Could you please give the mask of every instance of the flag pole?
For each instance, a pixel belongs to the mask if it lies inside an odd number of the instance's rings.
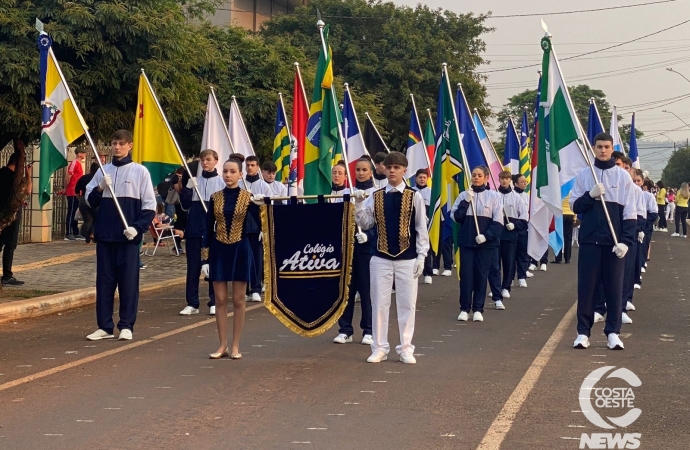
[[[384,147],[387,153],[390,153],[390,149],[387,146],[376,126],[368,113],[369,112],[365,112],[366,117],[369,121]]]
[[[309,115],[309,102],[307,98],[301,73],[300,66],[299,62],[294,62],[296,73],[300,84],[301,92],[303,97],[304,103],[307,107],[307,118]],[[300,163],[299,147],[297,151],[297,166],[304,165],[304,155],[301,156],[302,160]],[[294,193],[299,191],[299,181],[296,177],[294,189]],[[305,139],[305,136],[299,136],[298,139]],[[298,145],[299,146],[299,141],[297,141]]]
[[[283,112],[283,117],[285,120],[285,127],[286,127],[290,143],[290,151],[291,153],[294,145],[294,143],[292,138],[292,134],[289,127],[284,103],[283,101],[283,97],[281,92],[278,93],[279,97],[279,101]],[[289,184],[289,177],[290,167],[288,167],[288,186]]]
[[[600,199],[615,245],[619,243],[607,208],[605,202],[604,194],[601,194]],[[589,157],[585,149],[583,149],[581,145],[577,145],[581,153],[585,159],[591,171],[595,183],[598,184],[599,182],[598,178],[594,169],[593,163]],[[577,115],[573,114],[576,120],[578,128],[580,132],[579,141],[583,140],[594,156],[594,151],[586,138],[583,137],[586,136]],[[552,46],[551,48],[551,52],[558,68],[559,74],[562,78],[562,71],[556,54]],[[567,87],[564,90],[566,94],[569,108],[573,105],[571,97]],[[563,80],[563,86],[566,86],[565,81]],[[551,35],[547,33],[550,40]]]
[[[182,162],[183,166],[188,173],[190,177],[196,177],[191,172],[174,134],[169,123],[165,114],[158,100],[154,90],[148,79],[148,78],[143,68],[142,67],[141,73],[150,91],[158,109],[164,121],[166,127],[171,136]],[[194,189],[200,199],[203,199],[197,185]],[[204,211],[207,212],[207,208],[202,200],[202,206],[204,207]]]
[[[88,127],[78,107],[67,82],[56,59],[52,50],[52,46],[50,46],[48,50],[48,54],[56,68],[66,90],[69,98],[73,105],[80,124],[84,131],[85,136],[95,155],[98,155],[97,149],[93,140],[88,130]],[[108,185],[108,189],[112,197],[121,220],[126,230],[129,226],[125,217],[115,193],[112,185]],[[104,176],[108,174],[104,171],[104,167],[98,157],[96,159],[100,169]]]
[[[447,69],[447,63],[443,62],[442,65],[442,70],[446,80],[446,86],[451,104],[453,116],[454,116],[455,126],[461,148],[461,155],[463,162],[464,170],[463,171],[469,188],[471,189],[471,179],[468,172],[469,166],[464,149],[462,145],[456,109],[450,85],[449,77]],[[481,234],[479,229],[475,202],[474,200],[470,200],[470,204],[472,208],[475,226],[478,235]]]
[[[426,109],[434,135],[436,135],[436,131],[435,128],[434,123],[430,109]]]
[[[294,64],[296,72],[297,75],[300,83],[305,105],[309,104],[308,100],[306,96],[306,92],[304,88],[304,85],[303,80],[301,75],[300,66],[298,62],[295,62]]]
[[[229,131],[227,125],[224,120],[224,117],[220,108],[218,100],[215,92],[215,88],[213,86],[209,86],[211,94],[213,98],[218,113],[222,123],[224,132],[227,138],[233,153],[237,153],[236,152],[234,145],[230,136]],[[248,191],[248,189],[244,174],[241,178],[244,185],[244,189]],[[201,202],[206,212],[208,211],[206,207],[205,202]]]
[[[421,125],[417,111],[416,105],[413,94],[411,93],[410,92],[410,96],[415,117],[420,133],[422,133],[422,130]],[[425,147],[424,153],[427,163],[427,169],[431,168],[430,162],[428,154],[426,150],[426,144]],[[422,142],[425,142],[424,141],[423,133],[421,137]],[[431,174],[430,173],[429,178],[431,178]]]
[[[358,129],[360,132],[359,134],[362,145],[366,155],[369,155],[368,148],[367,150],[366,145],[364,141],[362,130],[359,123],[358,118],[352,97],[352,95],[349,89],[349,85],[348,83],[344,83],[344,88],[345,90],[348,94],[350,98],[350,103],[352,107],[353,113],[354,114]]]

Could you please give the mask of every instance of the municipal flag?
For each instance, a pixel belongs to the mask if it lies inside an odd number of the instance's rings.
[[[175,141],[163,112],[159,105],[152,87],[145,74],[141,72],[139,79],[137,107],[135,117],[133,139],[132,160],[142,165],[148,169],[154,186],[163,181],[167,175],[175,170],[183,163]]]
[[[252,143],[247,131],[236,97],[234,95],[232,98],[228,122],[228,130],[235,152],[241,154],[245,157],[255,155]]]
[[[499,173],[504,169],[497,154],[489,138],[482,121],[475,109],[473,116],[473,121],[480,143],[484,156],[490,171],[490,184],[492,184],[492,188],[496,189],[500,186],[499,181]]]
[[[222,168],[224,163],[233,151],[226,125],[215,94],[212,89],[208,98],[204,125],[200,150],[211,149],[215,151],[218,155],[218,161],[215,167],[219,174],[222,174]],[[197,177],[202,177],[203,167],[199,163],[197,171]]]
[[[53,41],[46,33],[41,33],[38,39],[40,54],[40,66],[42,118],[40,145],[39,186],[39,203],[41,208],[51,199],[52,189],[51,177],[56,170],[67,166],[67,146],[85,134],[84,122],[78,109],[70,97],[69,89],[56,60],[51,47]]]
[[[273,153],[272,158],[277,168],[276,177],[276,181],[281,182],[288,179],[290,172],[290,163],[291,137],[287,125],[287,120],[284,109],[282,97],[278,99],[277,110],[274,132]]]
[[[456,94],[456,110],[459,129],[462,146],[468,165],[467,169],[470,173],[476,167],[481,165],[488,166],[473,120],[462,89],[458,88]],[[437,133],[440,132],[439,127],[439,120],[437,115]],[[496,188],[492,179],[490,183],[494,189]]]
[[[426,123],[424,134],[424,143],[426,148],[429,164],[430,164],[429,173],[430,177],[433,174],[435,157],[435,133],[433,128],[433,124],[430,117]]]
[[[366,119],[364,130],[364,137],[365,145],[369,153],[372,158],[378,153],[387,153],[389,152],[385,143],[381,138],[374,123],[369,115],[365,113]]]
[[[410,114],[410,121],[407,144],[406,155],[408,162],[408,169],[404,177],[414,183],[415,173],[420,169],[428,169],[429,165],[427,159],[426,147],[421,133],[421,129],[414,105]]]
[[[292,134],[294,144],[291,153],[291,166],[290,182],[291,186],[296,186],[299,193],[303,193],[303,188],[305,156],[305,148],[307,123],[309,116],[309,105],[307,99],[298,65],[296,65],[293,89]]]
[[[598,134],[604,131],[602,121],[595,103],[594,99],[591,99],[590,102],[588,114],[588,118],[587,137],[589,142],[592,147],[594,146],[594,137]]]
[[[618,125],[617,108],[615,105],[613,108],[609,134],[613,137],[613,147],[614,151],[618,151],[625,154],[626,152],[625,147],[622,141],[620,134]]]
[[[528,116],[527,115],[527,111],[523,111],[520,134],[519,173],[524,176],[528,185],[530,184],[531,178],[531,170],[529,144],[530,145]]]
[[[632,167],[637,169],[641,168],[638,152],[635,125],[635,114],[633,111],[632,118],[630,135],[629,150],[629,156],[632,161]]]
[[[506,131],[504,155],[504,168],[514,174],[520,173],[520,168],[519,166],[520,162],[519,158],[520,148],[520,144],[512,118],[508,118],[508,125]]]
[[[367,150],[364,145],[363,135],[360,130],[355,110],[349,89],[345,89],[343,104],[343,134],[345,138],[346,152],[346,157],[349,167],[350,173],[353,177],[356,172],[356,166],[357,160],[363,156],[368,154]]]

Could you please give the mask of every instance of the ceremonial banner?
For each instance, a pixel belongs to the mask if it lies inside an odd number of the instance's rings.
[[[336,323],[346,307],[351,273],[355,229],[354,206],[346,195],[342,203],[327,203],[276,205],[261,205],[264,258],[265,305],[287,328],[304,337],[313,337],[321,335]],[[319,220],[295,221],[295,217],[311,217]]]

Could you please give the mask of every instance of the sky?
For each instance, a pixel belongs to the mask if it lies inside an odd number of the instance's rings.
[[[621,124],[630,123],[632,110],[636,110],[636,127],[647,135],[641,141],[640,158],[644,169],[649,170],[652,179],[658,179],[672,151],[672,141],[680,142],[690,138],[690,119],[690,96],[677,102],[675,97],[690,95],[690,81],[665,69],[669,66],[690,80],[690,22],[641,40],[598,53],[560,62],[567,85],[585,84],[604,91],[610,104],[618,106],[618,114],[623,117]],[[425,4],[464,14],[472,12],[476,14],[492,12],[493,16],[538,13],[532,17],[489,18],[485,23],[496,30],[482,36],[487,47],[483,57],[491,63],[477,68],[479,72],[541,63],[542,52],[539,44],[544,32],[541,26],[541,18],[546,22],[559,59],[604,48],[662,30],[690,19],[690,0],[679,0],[658,4],[613,10],[557,15],[541,15],[545,13],[586,10],[640,4],[663,0],[581,0],[577,1],[497,0],[425,0]],[[487,73],[488,102],[497,113],[508,98],[526,89],[536,89],[539,66],[520,69]],[[415,6],[419,0],[392,0],[397,4]]]

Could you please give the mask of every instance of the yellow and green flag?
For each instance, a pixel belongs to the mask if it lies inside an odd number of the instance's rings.
[[[290,160],[291,140],[287,125],[287,121],[281,97],[278,102],[277,107],[277,112],[275,126],[275,131],[273,157],[273,162],[277,165],[276,181],[283,182],[289,178],[290,168]]]

